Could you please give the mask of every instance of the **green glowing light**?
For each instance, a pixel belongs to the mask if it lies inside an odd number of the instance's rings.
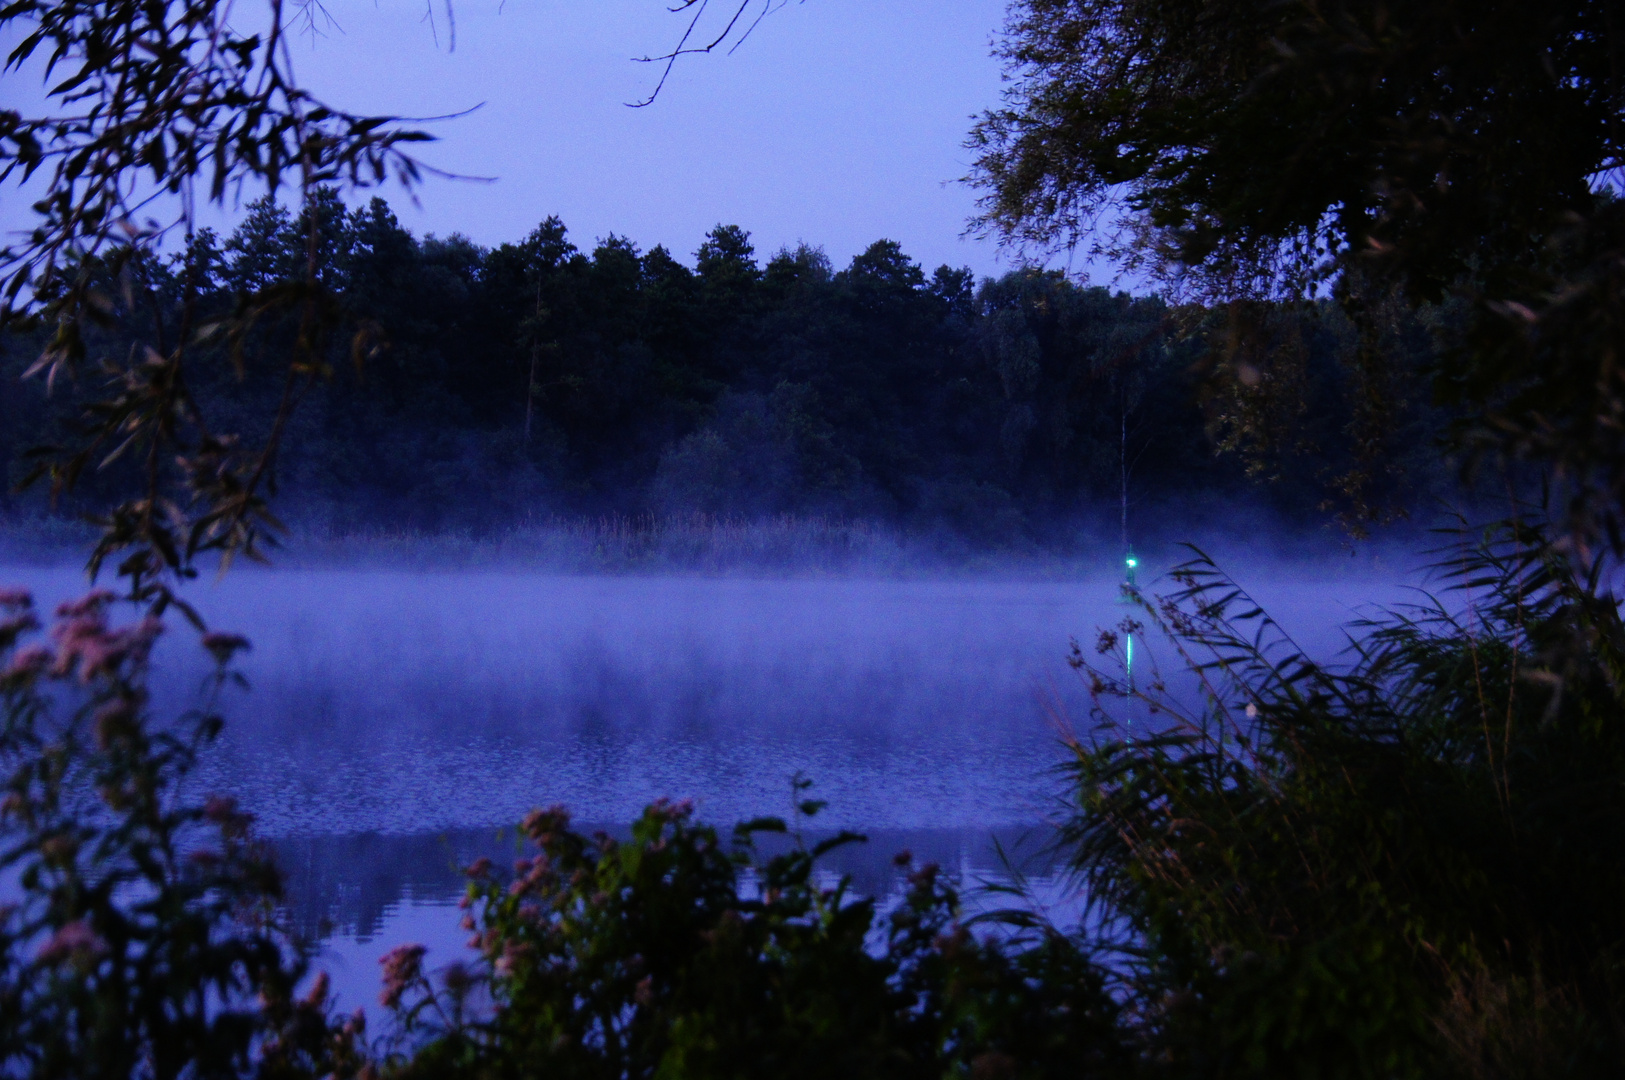
[[[1135,688],[1135,684],[1133,668],[1134,658],[1134,639],[1132,634],[1127,634],[1126,639],[1126,657],[1125,672],[1129,689],[1132,693]]]
[[[1131,568],[1138,566],[1137,559],[1132,557],[1126,558],[1126,565]]]

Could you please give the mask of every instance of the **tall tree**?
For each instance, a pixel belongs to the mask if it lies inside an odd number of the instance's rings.
[[[0,109],[0,181],[35,185],[34,226],[0,249],[0,324],[50,327],[50,340],[34,370],[53,376],[83,366],[91,347],[86,335],[120,310],[109,298],[122,293],[126,308],[153,312],[150,336],[122,356],[95,357],[119,373],[106,397],[84,414],[84,439],[41,464],[59,493],[95,463],[121,457],[142,462],[138,492],[109,513],[90,567],[114,557],[134,596],[162,608],[176,599],[168,583],[193,575],[193,556],[205,550],[254,555],[266,529],[276,528],[265,497],[274,486],[278,448],[295,405],[327,366],[326,340],[336,321],[330,286],[317,271],[322,214],[308,214],[307,256],[299,283],[275,283],[244,296],[234,319],[212,324],[218,336],[230,336],[274,318],[296,323],[281,396],[265,439],[251,450],[212,426],[189,392],[187,359],[204,325],[195,307],[201,275],[185,266],[178,276],[184,311],[178,322],[156,318],[164,285],[150,250],[165,227],[193,235],[200,203],[223,205],[255,187],[273,193],[291,181],[308,201],[330,183],[358,187],[394,176],[413,183],[421,168],[404,150],[428,136],[402,128],[389,117],[368,117],[329,107],[298,85],[285,39],[301,14],[313,18],[314,6],[268,2],[255,32],[240,31],[225,0],[140,4],[111,0],[60,3],[26,0],[0,7],[0,35],[14,43],[4,70],[39,75],[46,87],[39,110]],[[149,220],[151,194],[167,195],[176,215],[167,226]]]
[[[1594,179],[1618,165],[1625,140],[1620,107],[1620,41],[1612,2],[1585,0],[1536,5],[1506,0],[1438,0],[1398,5],[1379,0],[1180,0],[1016,0],[999,52],[1014,79],[1005,108],[985,114],[972,132],[984,227],[1012,240],[1068,244],[1093,240],[1101,215],[1121,214],[1129,228],[1113,251],[1201,271],[1225,295],[1249,285],[1288,285],[1349,269],[1358,260],[1394,275],[1419,299],[1435,299],[1467,274],[1498,284],[1541,258],[1546,241],[1570,214],[1594,212],[1600,197]]]
[[[1539,460],[1567,484],[1567,520],[1582,540],[1605,534],[1621,548],[1625,445],[1608,433],[1625,406],[1625,381],[1615,360],[1625,342],[1625,207],[1617,197],[1625,138],[1625,24],[1614,0],[1577,0],[1535,5],[1508,0],[1433,0],[1396,6],[1383,0],[1180,0],[1016,0],[999,50],[1013,79],[1005,107],[982,116],[970,136],[983,195],[979,226],[1015,244],[1087,244],[1133,268],[1165,274],[1212,300],[1302,297],[1330,287],[1369,338],[1354,354],[1359,386],[1372,395],[1360,424],[1386,411],[1387,356],[1370,338],[1386,297],[1413,305],[1455,296],[1474,313],[1466,333],[1445,340],[1446,362],[1435,367],[1434,393],[1487,415],[1460,433],[1467,448]]]

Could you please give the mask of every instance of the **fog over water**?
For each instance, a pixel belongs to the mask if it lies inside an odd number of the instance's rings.
[[[536,804],[565,803],[584,821],[627,821],[655,796],[694,798],[702,817],[723,822],[788,808],[788,778],[798,770],[815,779],[832,828],[986,828],[1039,821],[1050,813],[1063,729],[1089,729],[1087,689],[1066,662],[1072,637],[1090,647],[1097,631],[1126,615],[1111,575],[1060,581],[572,577],[518,572],[302,571],[251,569],[201,584],[188,594],[214,626],[246,633],[255,645],[241,665],[252,689],[226,699],[227,732],[200,782],[239,797],[269,836],[420,832],[511,824]],[[1336,652],[1339,626],[1359,609],[1404,598],[1393,577],[1336,571],[1243,574],[1251,591],[1314,653]],[[188,702],[207,668],[178,625],[156,658],[159,716]],[[0,578],[30,585],[46,604],[84,589],[77,571],[0,568]],[[1157,644],[1141,640],[1139,664],[1146,665]]]
[[[1066,662],[1073,637],[1091,653],[1097,630],[1125,616],[1111,572],[1053,581],[987,576],[924,579],[566,576],[520,571],[302,570],[248,568],[197,583],[187,594],[214,627],[246,633],[255,645],[240,664],[252,687],[225,700],[226,731],[198,777],[198,790],[233,793],[277,842],[291,876],[291,905],[307,928],[329,922],[335,959],[352,968],[342,981],[363,997],[375,973],[369,957],[405,934],[458,939],[448,905],[461,889],[454,866],[512,843],[497,836],[533,806],[564,803],[581,823],[624,826],[654,797],[694,798],[700,818],[725,826],[752,815],[789,813],[791,774],[804,772],[830,806],[816,824],[870,831],[875,841],[839,864],[870,890],[887,891],[890,854],[906,846],[970,877],[999,870],[992,839],[1012,844],[1057,812],[1063,730],[1089,731],[1088,690]],[[1360,612],[1406,600],[1401,575],[1356,559],[1310,566],[1239,565],[1232,570],[1313,655],[1332,656],[1341,645],[1339,626]],[[193,699],[207,669],[190,633],[175,619],[154,660],[157,716],[172,716]],[[0,566],[0,583],[29,586],[45,609],[86,589],[78,569]],[[1140,641],[1136,666],[1145,665],[1158,646]],[[1041,878],[1054,868],[1042,859],[1032,868]]]

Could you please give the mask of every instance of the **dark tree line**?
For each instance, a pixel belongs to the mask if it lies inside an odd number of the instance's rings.
[[[1136,515],[1213,512],[1234,499],[1256,500],[1306,520],[1337,494],[1328,485],[1352,450],[1338,360],[1354,339],[1338,313],[1311,305],[1269,313],[1306,357],[1310,378],[1284,387],[1233,378],[1207,361],[1223,345],[1224,321],[1216,313],[1079,285],[1057,272],[1023,268],[977,284],[970,271],[942,266],[929,275],[893,241],[879,240],[841,269],[808,245],[760,258],[744,229],[719,225],[686,265],[660,245],[648,251],[613,234],[584,252],[551,217],[521,241],[486,249],[461,236],[414,238],[379,199],[352,211],[327,193],[296,216],[270,200],[255,202],[230,236],[199,232],[190,259],[204,342],[214,319],[242,326],[246,299],[305,276],[313,242],[320,283],[340,301],[328,318],[344,325],[294,411],[275,469],[285,516],[335,527],[478,528],[551,513],[826,514],[953,530],[983,544],[1037,537],[1117,505],[1126,454]],[[262,438],[288,374],[276,364],[299,328],[273,310],[192,370],[190,390],[224,429]],[[29,447],[71,442],[81,403],[103,389],[93,371],[48,387],[43,379],[17,381],[41,343],[15,335],[6,344],[0,447],[13,486],[27,476]],[[91,355],[121,356],[180,316],[187,260],[145,258],[102,283],[107,323],[91,334]],[[1390,495],[1432,483],[1430,419],[1418,411],[1408,447],[1385,458]],[[122,482],[119,461],[82,478],[69,510],[93,507]],[[1269,410],[1291,435],[1266,448],[1240,438],[1244,416]],[[1421,320],[1412,320],[1402,362],[1425,363],[1432,342]]]

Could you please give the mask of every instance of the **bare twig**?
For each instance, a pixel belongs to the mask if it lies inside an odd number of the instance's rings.
[[[639,108],[649,105],[659,96],[678,59],[684,55],[709,54],[728,41],[748,11],[758,0],[740,0],[720,33],[703,45],[689,45],[709,5],[710,0],[680,0],[669,12],[678,13],[692,10],[692,15],[677,45],[667,53],[634,57],[635,62],[663,64],[658,83],[648,97],[636,102],[625,103],[630,107]],[[766,17],[784,6],[789,0],[760,0],[761,8],[756,16],[734,40],[728,51],[729,55],[746,41]]]

